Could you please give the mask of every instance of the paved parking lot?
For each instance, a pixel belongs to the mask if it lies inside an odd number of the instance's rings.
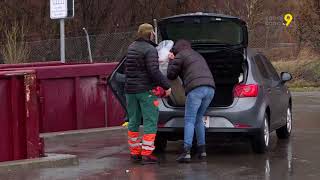
[[[118,131],[107,136],[103,134],[74,137],[51,141],[47,142],[46,151],[54,153],[65,153],[78,155],[80,162],[77,166],[37,169],[30,171],[17,171],[4,174],[0,174],[0,179],[17,179],[21,180],[54,179],[68,180],[79,179],[86,179],[120,180],[124,179],[137,180],[168,180],[183,179],[187,180],[218,179],[238,180],[257,179],[280,179],[284,180],[319,179],[320,173],[320,92],[309,93],[295,93],[293,110],[294,120],[294,127],[291,139],[282,141],[278,140],[274,132],[271,139],[272,145],[270,152],[263,155],[258,155],[253,153],[249,144],[245,143],[231,142],[220,143],[210,142],[208,146],[208,161],[204,163],[178,164],[174,161],[182,142],[170,142],[167,153],[161,155],[161,165],[154,165],[144,166],[132,164],[128,160],[128,156],[125,131]]]

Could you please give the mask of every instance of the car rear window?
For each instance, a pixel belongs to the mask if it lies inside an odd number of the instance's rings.
[[[265,56],[261,55],[260,55],[263,60],[264,63],[267,68],[268,71],[271,77],[274,81],[280,81],[280,78],[276,70],[271,63]]]
[[[192,22],[176,23],[169,23],[166,27],[166,31],[169,39],[176,40],[181,39],[185,39],[189,40],[193,43],[214,43],[236,45],[241,44],[243,40],[243,34],[241,26],[231,21],[211,21],[213,22],[197,23]]]
[[[260,72],[260,73],[264,79],[270,79],[270,76],[269,76],[266,68],[260,57],[261,56],[256,55],[254,59],[255,59],[255,62]]]

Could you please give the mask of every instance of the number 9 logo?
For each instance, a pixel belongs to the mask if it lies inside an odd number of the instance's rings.
[[[287,28],[291,23],[293,19],[293,15],[289,13],[288,13],[284,15],[284,21],[287,23],[285,24]]]

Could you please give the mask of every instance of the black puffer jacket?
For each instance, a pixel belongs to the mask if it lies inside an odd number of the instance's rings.
[[[170,88],[170,85],[166,77],[159,71],[158,53],[155,47],[157,45],[152,42],[142,39],[138,39],[131,44],[128,49],[127,58],[125,62],[125,71],[126,77],[125,88],[125,92],[131,94],[144,92],[150,90],[156,86],[160,86],[166,90]]]
[[[174,46],[176,55],[175,59],[170,61],[168,66],[167,75],[168,79],[174,80],[179,76],[182,78],[186,93],[187,94],[192,90],[200,86],[207,86],[215,88],[215,83],[211,72],[209,68],[205,59],[197,52],[190,48],[185,46],[184,47],[183,43],[181,47]]]

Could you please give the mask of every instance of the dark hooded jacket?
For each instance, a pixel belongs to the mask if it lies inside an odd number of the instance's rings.
[[[198,87],[203,86],[207,86],[215,88],[215,83],[211,72],[205,59],[197,52],[191,48],[191,44],[187,41],[183,40],[179,40],[175,45],[172,52],[176,55],[174,60],[170,61],[168,66],[167,75],[168,79],[173,80],[180,76],[182,79],[185,89],[187,95],[191,90],[192,90]]]
[[[125,92],[130,94],[141,93],[150,90],[156,86],[160,86],[166,90],[170,88],[170,85],[166,77],[160,72],[159,68],[158,53],[155,47],[157,45],[152,42],[141,38],[132,43],[129,47],[125,63],[125,71],[126,77],[125,88]]]

